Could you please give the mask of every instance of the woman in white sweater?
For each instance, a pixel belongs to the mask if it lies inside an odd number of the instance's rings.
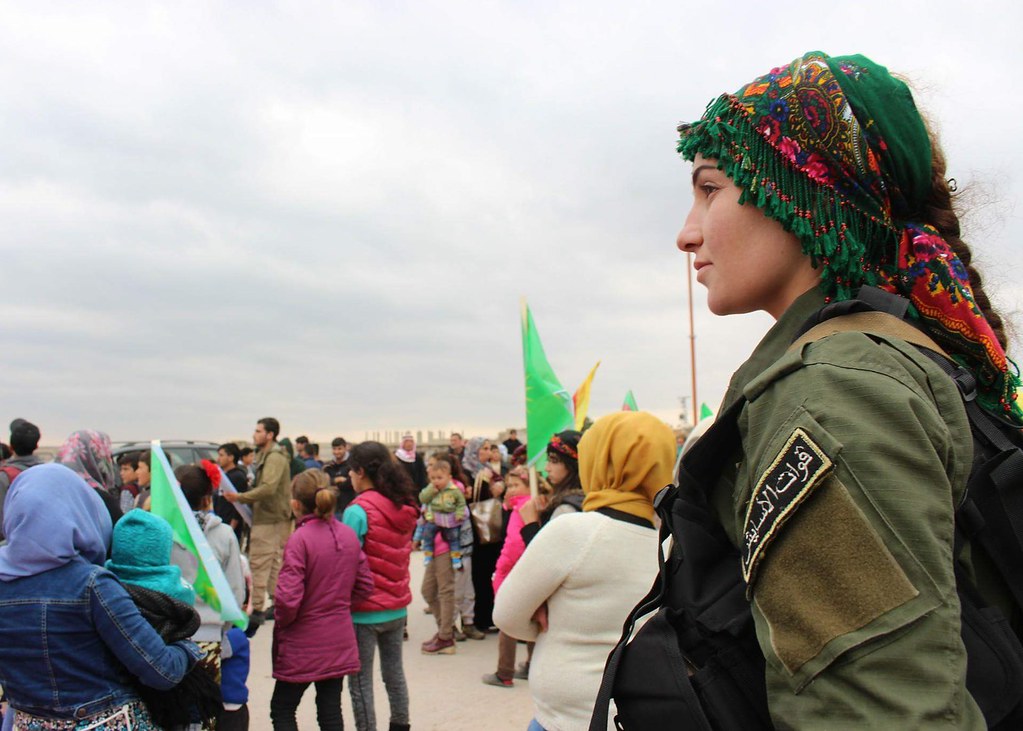
[[[506,579],[497,598],[493,617],[502,631],[519,639],[537,641],[528,676],[536,712],[530,731],[569,731],[587,729],[607,656],[617,642],[626,616],[652,585],[658,570],[658,545],[652,501],[657,492],[670,483],[676,442],[671,428],[653,416],[643,412],[620,412],[601,418],[586,432],[579,444],[579,470],[585,497],[582,513],[568,514],[552,522],[536,536]]]

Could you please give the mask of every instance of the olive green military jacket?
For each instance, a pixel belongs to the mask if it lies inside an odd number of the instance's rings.
[[[744,396],[747,401],[738,418],[743,450],[715,486],[712,499],[724,527],[740,552],[759,643],[766,658],[769,705],[777,729],[984,729],[983,715],[965,688],[966,656],[960,637],[960,613],[953,568],[954,509],[961,499],[973,458],[970,429],[957,387],[930,360],[904,341],[856,332],[838,333],[788,351],[799,326],[825,303],[821,292],[814,290],[801,296],[777,322],[731,381],[722,410]]]
[[[274,443],[268,451],[259,453],[256,463],[257,477],[255,486],[247,491],[238,495],[238,502],[253,505],[253,525],[273,524],[292,520],[290,460],[282,447]]]

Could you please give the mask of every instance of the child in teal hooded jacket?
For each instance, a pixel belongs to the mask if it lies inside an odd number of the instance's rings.
[[[105,566],[125,584],[132,584],[165,594],[192,607],[195,602],[195,592],[182,578],[180,568],[170,563],[173,544],[173,531],[169,523],[163,518],[137,508],[130,511],[114,526],[111,555]]]

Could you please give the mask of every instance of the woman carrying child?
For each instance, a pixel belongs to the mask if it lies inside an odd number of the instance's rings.
[[[422,543],[426,565],[433,560],[435,536],[440,532],[448,545],[453,569],[462,570],[460,539],[460,530],[467,513],[467,508],[464,492],[453,484],[450,464],[443,460],[434,460],[427,471],[430,483],[419,492],[419,499],[424,509],[424,521],[422,536]]]
[[[467,513],[460,527],[460,543],[462,570],[454,573],[454,607],[452,616],[454,640],[461,642],[467,639],[484,640],[486,635],[475,626],[475,591],[472,580],[473,568],[473,544],[474,534],[471,514]],[[460,459],[451,453],[441,453],[434,455],[434,460],[442,460],[450,464],[453,483],[469,498],[471,494],[469,487],[472,481],[465,473]]]
[[[349,681],[357,731],[373,731],[376,727],[373,693],[373,659],[379,646],[381,673],[390,701],[390,731],[405,731],[409,728],[408,693],[402,662],[403,638],[407,608],[411,601],[409,566],[412,536],[419,513],[414,488],[407,474],[392,458],[390,451],[379,442],[363,442],[352,449],[348,461],[351,467],[349,478],[357,496],[344,513],[343,521],[354,529],[368,559],[374,582],[373,594],[356,604],[353,615],[362,670]]]
[[[498,453],[493,449],[490,441],[478,436],[468,441],[462,463],[473,482],[472,503],[501,497],[504,491],[503,470]],[[476,627],[485,632],[492,628],[493,595],[492,578],[503,540],[503,531],[485,543],[477,531],[474,540],[474,553],[472,574],[475,596],[474,618]]]
[[[296,529],[286,543],[275,596],[276,607],[273,640],[273,676],[277,681],[271,701],[271,717],[274,730],[297,730],[296,711],[302,696],[311,682],[316,684],[317,719],[320,730],[342,730],[341,695],[343,676],[359,672],[359,656],[351,615],[352,604],[369,596],[373,589],[373,577],[354,531],[334,518],[337,497],[324,472],[312,468],[296,476],[292,483],[292,509],[296,517]]]
[[[88,726],[96,731],[130,728],[140,731],[156,728],[132,681],[166,690],[177,684],[202,655],[195,644],[186,640],[166,643],[146,621],[121,583],[103,566],[111,540],[111,519],[100,497],[83,479],[64,466],[50,463],[25,470],[12,485],[6,497],[3,528],[8,542],[0,548],[0,681],[16,714],[14,729],[74,729]]]
[[[113,529],[111,557],[105,565],[126,587],[142,614],[167,642],[177,638],[187,638],[196,643],[205,655],[180,685],[165,693],[141,687],[139,691],[155,723],[171,731],[196,731],[214,728],[222,710],[222,698],[219,685],[220,661],[219,635],[216,643],[198,641],[201,618],[195,607],[197,597],[188,580],[172,557],[178,548],[171,525],[163,518],[137,507],[125,514]],[[188,566],[194,567],[194,556],[180,549],[191,561]]]

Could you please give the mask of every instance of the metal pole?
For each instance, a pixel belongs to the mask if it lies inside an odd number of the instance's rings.
[[[699,408],[697,398],[697,384],[696,361],[694,316],[693,305],[692,268],[692,256],[691,252],[686,252],[686,261],[687,283],[689,319],[692,385],[692,411],[693,425],[695,426],[698,420]]]

